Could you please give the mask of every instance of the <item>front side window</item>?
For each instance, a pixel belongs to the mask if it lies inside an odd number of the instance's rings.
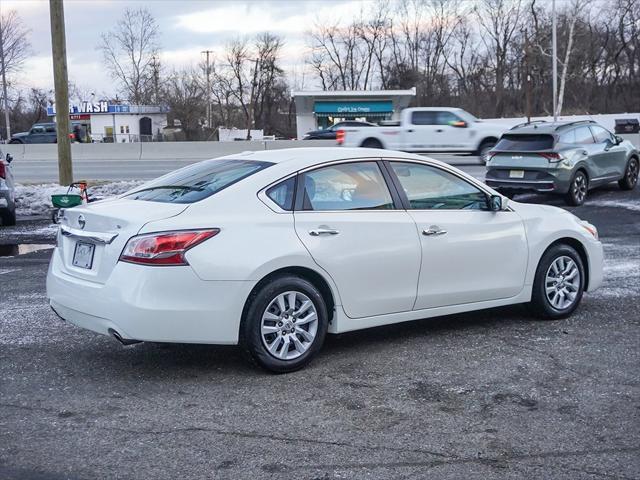
[[[590,126],[596,143],[604,143],[608,141],[614,144],[611,133],[601,127],[597,126]]]
[[[379,167],[375,162],[359,162],[333,165],[317,169],[303,174],[302,179],[304,187],[302,210],[325,211],[342,210],[394,209],[393,202]]]
[[[437,125],[452,125],[462,121],[462,119],[456,115],[451,112],[445,111],[437,112]]]
[[[273,164],[272,163],[237,159],[215,160],[216,159],[196,163],[163,176],[145,185],[140,189],[133,192],[125,197],[130,199],[170,203],[180,203],[184,204],[193,203],[208,197],[225,188]]]
[[[468,182],[448,172],[431,166],[413,163],[391,162],[392,169],[398,178],[403,189],[409,201],[410,209],[417,209],[421,210],[430,209],[459,210],[488,210],[486,194]]]

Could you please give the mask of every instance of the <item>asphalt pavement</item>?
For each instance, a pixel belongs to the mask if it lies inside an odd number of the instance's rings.
[[[585,206],[570,210],[598,227],[606,251],[605,284],[597,292],[586,294],[579,309],[570,319],[552,322],[532,320],[526,306],[507,307],[330,336],[321,354],[308,368],[289,375],[270,375],[248,366],[234,347],[163,344],[142,344],[124,347],[114,340],[64,323],[49,310],[45,296],[45,278],[50,249],[27,253],[24,244],[47,246],[54,232],[45,219],[21,219],[17,228],[0,227],[0,250],[15,256],[0,258],[0,479],[243,479],[280,478],[311,479],[415,479],[419,478],[484,479],[541,478],[566,479],[640,479],[640,202],[640,189],[623,193],[614,185],[592,193]],[[533,195],[520,198],[532,202],[562,205],[558,198]]]

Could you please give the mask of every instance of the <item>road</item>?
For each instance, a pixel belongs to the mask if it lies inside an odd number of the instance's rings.
[[[540,478],[569,479],[640,479],[640,315],[640,189],[623,193],[613,186],[593,192],[586,205],[571,210],[599,227],[606,254],[605,284],[596,292],[588,294],[572,319],[550,322],[532,320],[526,307],[510,307],[330,336],[319,358],[303,371],[276,377],[248,367],[234,347],[146,344],[123,347],[112,339],[73,327],[57,318],[47,306],[44,283],[50,249],[0,260],[0,479],[242,479],[275,478],[320,479],[422,478],[483,479]],[[51,244],[53,231],[44,220],[22,220],[16,228],[0,228],[0,244]],[[560,204],[556,198],[531,195],[527,201]]]
[[[74,161],[74,177],[78,179],[105,181],[129,180],[133,179],[144,180],[149,180],[179,168],[202,160],[200,159],[185,159],[133,160],[78,160]],[[13,162],[12,167],[16,181],[20,183],[45,183],[58,181],[58,167],[55,160],[21,160]],[[467,165],[476,167],[479,171],[483,169],[477,156],[446,154],[431,154],[428,155],[456,166]]]

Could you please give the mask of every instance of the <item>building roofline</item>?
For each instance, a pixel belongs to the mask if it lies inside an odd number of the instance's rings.
[[[315,90],[303,91],[305,90],[295,90],[291,92],[291,97],[343,97],[347,98],[358,97],[378,97],[401,96],[416,96],[416,88],[412,87],[411,89],[399,90],[355,90],[337,91]]]

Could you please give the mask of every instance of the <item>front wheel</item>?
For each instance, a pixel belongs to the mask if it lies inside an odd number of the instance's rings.
[[[328,317],[325,302],[320,292],[312,283],[298,276],[286,275],[271,280],[251,296],[240,330],[240,344],[250,360],[265,369],[277,373],[283,373],[295,371],[307,365],[322,347],[328,327]]]
[[[618,182],[619,186],[622,190],[632,190],[636,185],[638,180],[639,168],[639,162],[637,158],[633,157],[629,160],[625,172],[625,176]]]
[[[582,297],[585,284],[585,268],[581,258],[574,248],[568,245],[559,244],[550,248],[542,257],[537,268],[532,293],[531,306],[537,317],[544,319],[558,319],[568,317],[577,307]]]
[[[382,143],[378,140],[374,138],[369,138],[365,140],[364,141],[361,146],[364,148],[369,148],[382,149],[383,147]]]
[[[569,190],[565,196],[566,203],[571,206],[579,206],[583,204],[586,198],[588,190],[588,180],[586,174],[582,171],[577,171],[573,178],[570,185]]]

